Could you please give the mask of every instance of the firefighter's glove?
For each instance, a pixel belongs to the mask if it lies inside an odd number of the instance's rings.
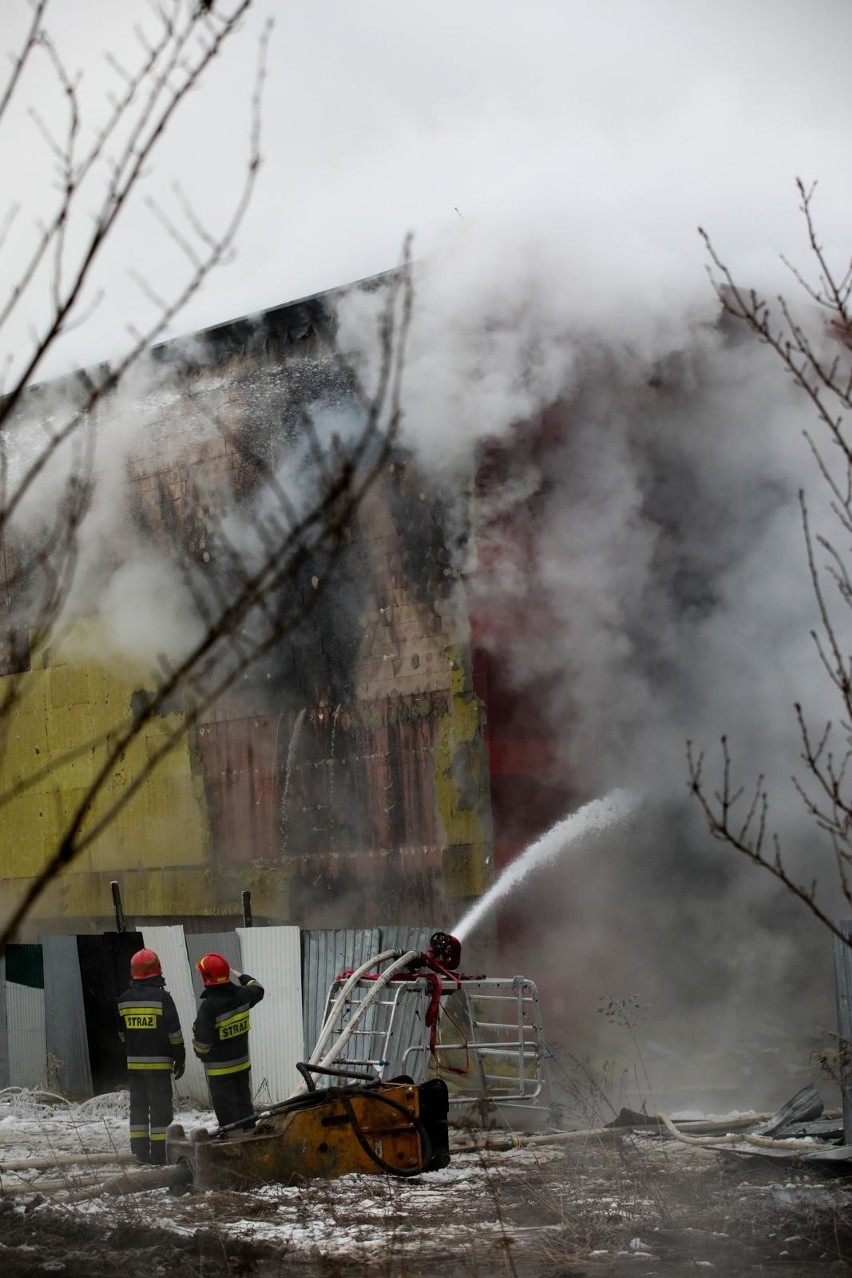
[[[175,1061],[173,1067],[173,1074],[175,1079],[180,1079],[183,1075],[185,1071],[185,1063],[182,1061]]]

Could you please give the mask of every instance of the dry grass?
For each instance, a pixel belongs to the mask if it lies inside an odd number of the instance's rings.
[[[447,1170],[404,1181],[368,1175],[294,1186],[269,1185],[250,1193],[194,1192],[179,1197],[163,1191],[85,1203],[65,1203],[44,1194],[0,1201],[0,1225],[4,1278],[36,1273],[61,1263],[65,1274],[90,1273],[136,1278],[175,1273],[217,1278],[237,1274],[377,1278],[575,1278],[621,1274],[675,1278],[710,1267],[729,1278],[742,1274],[835,1275],[852,1273],[852,1181],[822,1176],[756,1157],[745,1160],[653,1137],[621,1135],[605,1143],[595,1140],[456,1154]],[[93,1143],[100,1118],[36,1105],[31,1130],[19,1120],[16,1129],[35,1145],[54,1142],[61,1125],[65,1149]],[[115,1136],[104,1115],[100,1146],[111,1148]],[[586,1096],[589,1112],[599,1116],[600,1098]],[[80,1168],[66,1172],[70,1180],[86,1171],[83,1154]]]

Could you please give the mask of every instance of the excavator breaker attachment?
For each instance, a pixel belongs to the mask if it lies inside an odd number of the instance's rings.
[[[215,1189],[237,1189],[271,1183],[291,1184],[316,1177],[333,1178],[355,1172],[408,1177],[443,1168],[449,1163],[447,1119],[449,1094],[443,1080],[431,1080],[419,1085],[405,1080],[359,1086],[349,1086],[309,1091],[260,1114],[247,1129],[212,1134],[204,1129],[187,1134],[178,1124],[170,1127],[167,1140],[167,1162],[185,1165],[196,1187]]]

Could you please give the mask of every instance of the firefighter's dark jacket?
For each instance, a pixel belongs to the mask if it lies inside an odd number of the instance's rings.
[[[161,976],[132,981],[131,985],[118,999],[119,1036],[126,1046],[128,1070],[155,1070],[170,1071],[174,1064],[185,1064],[185,1047],[177,1011],[172,997],[164,988],[164,978]]]
[[[203,1063],[208,1078],[224,1077],[250,1069],[248,1037],[250,1026],[250,1009],[264,997],[264,988],[252,977],[244,973],[239,976],[239,985],[229,982],[219,986],[208,986],[202,992],[198,1013],[193,1029],[193,1049]]]

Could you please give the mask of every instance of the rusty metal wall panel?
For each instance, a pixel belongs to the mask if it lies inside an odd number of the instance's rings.
[[[382,950],[381,937],[378,929],[337,929],[333,930],[310,930],[302,933],[302,978],[304,1037],[304,1059],[308,1060],[316,1043],[324,1016],[329,989],[337,976],[344,970],[355,969]]]
[[[10,1086],[38,1088],[47,1086],[47,1063],[42,951],[39,944],[6,946],[6,1017]]]
[[[302,1018],[301,965],[300,931],[295,925],[265,927],[238,928],[243,969],[258,980],[266,991],[264,1001],[252,1012],[250,1042],[253,1094],[260,1104],[274,1103],[290,1096],[303,1080],[294,1066],[302,1057],[304,1038]]]
[[[189,960],[194,992],[197,1001],[204,988],[200,973],[197,971],[196,964],[204,954],[212,952],[219,953],[227,959],[232,968],[240,971],[242,960],[239,939],[234,931],[228,932],[190,933],[185,934],[186,947]]]
[[[79,954],[76,936],[53,936],[42,938],[45,989],[46,1047],[48,1056],[51,1087],[58,1087],[62,1094],[77,1099],[93,1096],[93,1084]],[[112,1035],[117,1038],[113,1016]]]
[[[325,708],[311,709],[300,726],[297,749],[292,757],[285,806],[287,818],[286,856],[328,859],[330,852],[348,856],[368,848],[438,847],[443,838],[434,797],[434,752],[447,711],[447,696],[412,694],[353,703],[329,713]],[[291,739],[282,725],[281,738]]]
[[[7,1019],[5,960],[5,955],[0,954],[0,1089],[9,1086],[9,1065]]]
[[[130,982],[129,966],[131,955],[142,946],[141,932],[116,933],[112,932],[98,935],[80,935],[76,939],[93,1092],[98,1095],[126,1084],[126,1051],[118,1036],[117,999]]]
[[[281,726],[281,715],[269,714],[206,722],[198,727],[196,737],[200,753],[211,828],[214,856],[220,863],[245,864],[258,859],[276,860],[280,852],[280,830],[279,807],[282,779],[278,766]]]
[[[192,1027],[195,1019],[197,1003],[193,987],[191,970],[183,927],[179,925],[147,926],[143,928],[144,944],[158,954],[168,990],[171,994],[176,1005],[186,1048],[186,1071],[176,1085],[178,1099],[189,1099],[205,1107],[209,1107],[209,1096],[203,1066],[192,1050]]]

